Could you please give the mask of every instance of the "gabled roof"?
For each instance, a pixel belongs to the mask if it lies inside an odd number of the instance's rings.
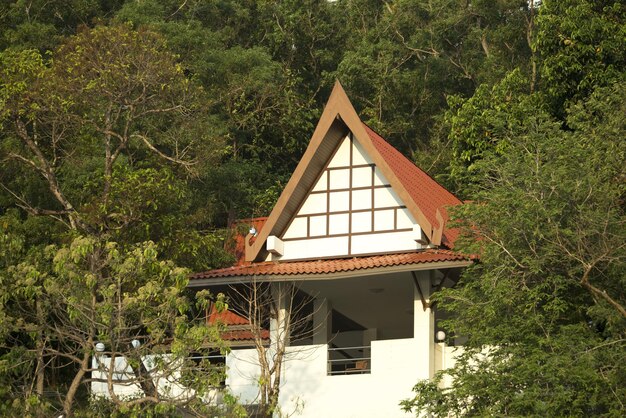
[[[207,322],[209,325],[213,325],[217,323],[222,324],[226,326],[241,325],[249,325],[249,321],[241,316],[227,309],[220,312],[213,306],[207,318]]]
[[[442,207],[446,205],[454,205],[462,203],[449,192],[411,162],[362,122],[354,109],[340,83],[337,81],[307,148],[302,158],[267,220],[255,239],[249,234],[245,239],[245,261],[261,261],[266,257],[265,243],[269,235],[281,236],[327,162],[344,137],[351,132],[358,142],[387,179],[393,189],[404,203],[431,243],[435,245],[445,244],[451,248],[456,234],[451,231],[444,232],[446,217]]]

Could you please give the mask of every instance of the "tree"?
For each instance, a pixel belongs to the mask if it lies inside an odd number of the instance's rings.
[[[38,225],[38,233],[8,231],[4,241],[11,251],[0,272],[6,288],[2,295],[2,314],[7,324],[2,355],[5,361],[24,353],[27,360],[2,370],[7,379],[19,375],[9,387],[30,402],[33,392],[41,402],[46,383],[62,376],[72,382],[65,388],[58,384],[61,408],[68,415],[74,411],[81,389],[90,382],[91,362],[96,341],[104,342],[111,357],[126,357],[143,392],[139,398],[132,401],[111,396],[118,410],[182,401],[160,396],[154,376],[171,373],[172,365],[183,367],[189,350],[204,351],[218,340],[204,326],[196,327],[186,318],[191,304],[185,298],[186,273],[172,262],[157,260],[157,251],[164,252],[169,259],[188,261],[192,252],[196,262],[188,264],[207,269],[224,257],[216,234],[204,234],[199,230],[180,230],[206,222],[207,211],[199,211],[200,199],[190,204],[194,176],[212,166],[220,154],[221,142],[212,132],[204,113],[205,98],[201,89],[186,77],[183,68],[166,48],[161,36],[146,30],[134,31],[123,25],[86,30],[66,40],[48,59],[35,50],[5,50],[0,57],[0,71],[3,75],[0,91],[0,114],[3,170],[0,176],[3,203],[19,208],[21,213],[10,216],[9,227],[22,222]],[[155,372],[145,369],[140,355],[147,352],[171,351],[172,364],[160,363]],[[212,379],[185,379],[191,383],[184,403],[204,394]],[[36,382],[35,389],[19,390],[18,383]],[[142,342],[142,351],[133,350],[129,342],[135,339]]]
[[[626,129],[622,116],[626,107],[622,82],[607,88],[600,88],[587,100],[569,109],[568,125],[574,130],[565,132],[547,113],[528,108],[525,133],[510,141],[505,152],[488,155],[476,165],[476,177],[479,188],[474,201],[456,211],[455,216],[465,227],[466,241],[460,243],[459,250],[481,254],[481,262],[465,271],[457,288],[442,291],[436,298],[441,307],[458,315],[447,323],[449,332],[469,338],[453,369],[439,373],[434,382],[421,382],[415,387],[416,397],[402,402],[405,409],[437,416],[462,415],[594,415],[621,416],[624,412],[624,357],[626,353],[626,301],[624,297],[626,250],[624,188],[626,148],[623,139]],[[453,379],[452,387],[438,387],[446,375]]]
[[[283,368],[286,362],[296,358],[307,350],[290,346],[295,342],[312,337],[317,330],[312,322],[313,315],[316,311],[311,297],[299,291],[295,285],[287,282],[275,283],[259,282],[255,276],[248,282],[231,286],[228,302],[231,310],[247,320],[247,328],[250,332],[257,356],[259,368],[258,384],[259,388],[258,403],[258,413],[262,416],[271,417],[284,411],[280,411],[278,403],[283,375]]]
[[[552,112],[559,117],[564,117],[566,108],[571,104],[586,98],[599,86],[607,86],[622,79],[626,70],[626,53],[623,47],[624,34],[626,30],[626,7],[621,1],[607,0],[594,1],[582,0],[571,0],[563,1],[543,0],[539,11],[536,47],[542,59],[541,72],[541,88],[547,95]]]
[[[166,49],[162,38],[150,31],[134,31],[123,25],[84,31],[58,48],[49,65],[37,51],[4,51],[2,58],[2,71],[6,80],[3,84],[1,117],[3,137],[2,156],[7,169],[0,179],[2,187],[22,209],[35,216],[48,216],[76,231],[108,235],[112,238],[136,242],[152,239],[173,244],[164,251],[175,260],[185,245],[175,244],[173,235],[190,224],[206,222],[207,215],[189,206],[193,176],[210,168],[221,154],[222,141],[213,134],[204,107],[206,103],[201,89],[186,78],[182,67]],[[191,241],[204,241],[206,249],[215,248],[212,236],[187,233]],[[28,178],[28,188],[15,176],[8,176],[9,172],[19,173]],[[210,260],[206,260],[202,268],[211,267]],[[172,209],[180,213],[177,217],[171,215]],[[178,181],[186,176],[190,181]]]
[[[474,179],[481,179],[475,172],[475,164],[484,157],[493,153],[502,154],[508,152],[508,145],[516,140],[518,136],[527,134],[532,125],[525,123],[528,117],[545,107],[539,94],[528,94],[529,79],[518,70],[509,72],[502,80],[492,85],[483,84],[477,88],[472,97],[465,99],[458,96],[448,96],[449,109],[445,113],[439,129],[448,136],[440,145],[449,149],[440,151],[448,152],[448,182],[460,196],[471,196]]]
[[[410,0],[391,3],[369,2],[348,2],[348,13],[356,15],[348,24],[354,37],[336,72],[351,93],[366,122],[389,138],[398,149],[408,154],[427,148],[436,119],[446,107],[446,95],[468,97],[483,83],[490,84],[500,79],[503,75],[517,67],[523,68],[525,72],[532,73],[528,62],[535,10],[532,3],[516,0],[492,2],[477,1],[463,2],[445,0],[433,1]]]
[[[186,297],[187,271],[159,258],[156,246],[148,241],[124,253],[114,242],[103,242],[91,237],[78,237],[68,246],[46,248],[41,253],[17,260],[2,269],[3,286],[0,307],[4,332],[2,357],[6,360],[21,356],[21,364],[9,364],[3,367],[2,373],[12,375],[14,380],[10,386],[20,400],[19,384],[27,383],[32,372],[28,362],[34,362],[37,384],[34,393],[41,396],[44,389],[44,370],[50,375],[54,369],[67,379],[67,386],[59,382],[58,387],[63,413],[70,417],[74,411],[81,388],[99,380],[97,372],[101,371],[111,400],[117,410],[138,412],[153,405],[163,403],[162,411],[169,409],[174,413],[176,405],[183,405],[190,411],[206,412],[205,402],[210,389],[217,386],[222,377],[215,369],[198,367],[190,358],[192,353],[208,352],[207,341],[216,341],[216,332],[201,321],[195,323],[189,322],[190,303]],[[113,386],[119,383],[120,368],[114,364],[120,358],[125,358],[134,372],[123,381],[141,388],[131,399],[117,395]],[[20,245],[7,229],[4,244]],[[148,356],[158,356],[150,370],[144,364]],[[191,367],[195,368],[193,374],[185,380],[180,375]],[[32,403],[26,392],[26,404],[13,405],[16,409]],[[169,385],[175,388],[169,395],[163,388]],[[105,344],[102,352],[95,351],[98,343]],[[132,344],[134,340],[141,342],[139,348]],[[93,357],[100,360],[94,367]],[[198,297],[201,306],[206,299]]]
[[[313,128],[316,114],[311,109],[310,84],[318,88],[318,82],[310,83],[301,74],[309,71],[316,65],[306,66],[300,61],[320,53],[311,46],[303,51],[293,45],[293,39],[305,40],[284,31],[300,30],[303,26],[298,24],[298,16],[305,15],[313,19],[318,15],[311,5],[298,3],[293,5],[268,3],[253,1],[248,2],[226,1],[216,4],[194,1],[182,3],[157,0],[149,2],[128,3],[117,13],[116,20],[149,26],[165,35],[172,50],[180,55],[188,70],[202,85],[213,101],[210,109],[230,147],[228,161],[271,164],[276,172],[289,172],[298,163],[297,155],[305,150],[303,140]],[[313,23],[306,28],[319,31],[323,30]],[[326,2],[314,2],[323,9],[328,7]]]
[[[10,47],[38,49],[42,52],[50,50],[57,46],[64,36],[74,34],[78,26],[90,24],[95,19],[102,18],[117,6],[117,0],[97,2],[78,0],[55,0],[49,1],[43,0],[21,1],[3,1],[0,5],[0,50]]]

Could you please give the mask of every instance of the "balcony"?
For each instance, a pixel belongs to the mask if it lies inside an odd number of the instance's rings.
[[[411,388],[421,379],[428,379],[433,371],[430,358],[442,354],[441,350],[435,352],[435,343],[430,339],[406,338],[374,341],[369,346],[336,346],[322,344],[288,347],[281,382],[280,402],[282,410],[288,413],[295,409],[298,403],[305,405],[303,416],[409,417],[397,406],[400,400],[412,396]],[[256,349],[234,349],[227,356],[227,373],[226,386],[245,403],[254,403],[258,395],[259,366]],[[453,347],[446,347],[446,354],[450,355]],[[356,362],[366,362],[361,368]],[[445,364],[451,364],[453,360],[447,359]]]
[[[328,348],[328,375],[368,374],[371,373],[371,346],[339,347],[334,347],[332,346]]]

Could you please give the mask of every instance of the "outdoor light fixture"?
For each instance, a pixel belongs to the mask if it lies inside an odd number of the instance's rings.
[[[131,341],[131,344],[134,349],[138,349],[139,348],[141,344],[139,340],[135,339]]]
[[[105,349],[105,344],[101,342],[99,342],[95,344],[95,348],[97,352],[103,352]]]
[[[436,333],[436,340],[439,342],[444,342],[446,337],[446,333],[443,331],[441,330]]]
[[[254,236],[258,235],[257,234],[256,228],[253,226],[252,226],[249,231],[250,234]]]

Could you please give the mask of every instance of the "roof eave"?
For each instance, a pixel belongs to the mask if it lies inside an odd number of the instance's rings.
[[[287,274],[271,274],[245,275],[207,278],[193,279],[189,281],[188,288],[203,288],[211,286],[242,284],[249,283],[253,280],[257,282],[279,282],[333,280],[392,273],[397,273],[440,269],[461,268],[467,267],[474,262],[470,259],[465,260],[430,262],[378,267],[369,269],[358,269],[346,271],[327,273]]]

